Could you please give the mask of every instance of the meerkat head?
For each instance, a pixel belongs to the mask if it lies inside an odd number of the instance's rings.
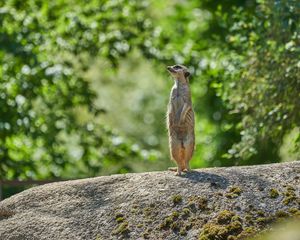
[[[182,65],[174,65],[172,66],[168,66],[167,69],[173,78],[177,79],[177,80],[188,83],[188,78],[190,75],[190,73],[186,67]]]

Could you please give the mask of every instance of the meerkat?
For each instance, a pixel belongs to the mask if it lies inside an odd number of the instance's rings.
[[[191,94],[189,84],[189,79],[190,73],[186,67],[181,65],[175,65],[173,66],[168,66],[167,69],[171,75],[174,80],[174,84],[171,91],[168,105],[167,116],[167,126],[168,130],[169,142],[170,153],[171,159],[175,161],[177,165],[177,169],[169,168],[169,170],[173,170],[177,171],[176,175],[181,175],[181,171],[186,172],[190,170],[189,163],[192,157],[194,150],[195,142],[194,125],[194,113],[192,105]]]

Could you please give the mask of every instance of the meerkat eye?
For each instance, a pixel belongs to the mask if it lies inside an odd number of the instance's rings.
[[[174,69],[181,69],[181,66],[177,65],[176,66],[175,64]]]

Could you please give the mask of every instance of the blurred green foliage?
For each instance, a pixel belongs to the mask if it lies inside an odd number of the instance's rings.
[[[146,24],[145,13],[145,1],[131,2],[125,1],[104,1],[84,1],[80,2],[74,1],[13,1],[1,2],[0,19],[0,59],[1,87],[0,116],[0,177],[9,179],[24,178],[73,177],[93,176],[99,174],[100,170],[106,166],[107,172],[126,172],[132,170],[128,160],[141,159],[139,147],[133,148],[130,143],[125,141],[105,126],[99,124],[96,119],[104,110],[96,107],[94,103],[96,93],[91,89],[90,84],[84,77],[84,72],[88,70],[90,62],[96,56],[108,59],[114,67],[120,58],[126,56],[132,45],[139,45],[143,40],[143,36],[137,37],[137,33],[143,33]],[[117,165],[110,170],[107,166]],[[128,17],[133,15],[139,18]]]
[[[228,44],[233,50],[232,62],[236,68],[232,71],[226,71],[228,78],[223,84],[222,95],[228,106],[234,114],[239,114],[243,117],[240,122],[241,128],[241,141],[233,146],[230,151],[231,157],[249,159],[256,154],[270,154],[263,156],[275,160],[278,155],[278,149],[281,145],[285,135],[299,126],[300,114],[299,108],[300,86],[300,6],[299,2],[286,0],[276,1],[266,1],[260,0],[255,10],[255,14],[244,12],[242,8],[236,8],[235,13],[226,19],[230,24],[228,28],[230,33],[227,37]]]
[[[172,82],[165,71],[166,64],[181,63],[186,64],[192,72],[191,85],[196,116],[196,150],[191,167],[242,165],[282,161],[280,147],[289,145],[296,155],[300,148],[299,122],[300,64],[299,30],[300,7],[297,1],[285,0],[229,1],[195,0],[188,1],[120,0],[82,1],[68,0],[53,1],[33,0],[8,0],[0,4],[0,177],[6,179],[74,178],[132,171],[160,170],[170,164],[168,153],[164,116],[169,92]]]

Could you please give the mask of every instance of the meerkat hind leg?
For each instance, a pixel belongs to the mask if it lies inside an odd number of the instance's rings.
[[[175,175],[177,176],[181,176],[181,171],[178,167],[178,169]]]
[[[188,144],[186,147],[185,163],[185,169],[183,171],[185,172],[189,172],[191,169],[189,165],[189,162],[192,157],[194,146],[192,144]]]
[[[188,165],[185,169],[182,169],[184,170],[182,171],[186,173],[191,171],[191,169]]]
[[[183,169],[183,172],[189,172],[190,170],[189,161],[187,158],[185,161],[185,165]]]

